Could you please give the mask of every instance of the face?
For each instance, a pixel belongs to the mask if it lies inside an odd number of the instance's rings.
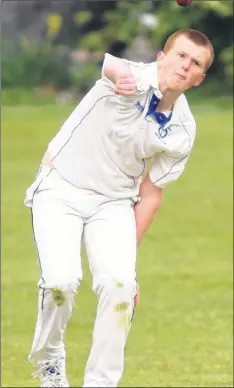
[[[157,59],[159,70],[163,70],[160,73],[165,75],[166,81],[169,88],[174,91],[183,92],[191,87],[200,85],[205,77],[206,66],[210,58],[210,53],[208,49],[204,47],[196,45],[185,36],[179,36],[174,43],[173,47],[166,53],[162,52],[162,51],[158,53]]]

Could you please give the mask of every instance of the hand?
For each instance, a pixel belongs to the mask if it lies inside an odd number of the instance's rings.
[[[135,94],[136,92],[136,83],[135,78],[131,75],[122,75],[117,79],[115,89],[115,93],[118,95],[127,96],[131,96]]]
[[[136,295],[134,299],[134,307],[136,307],[136,306],[139,302],[140,287],[138,283],[136,285]]]

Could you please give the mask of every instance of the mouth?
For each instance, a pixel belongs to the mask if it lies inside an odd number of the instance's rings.
[[[178,73],[175,73],[178,78],[182,80],[185,80],[186,79],[185,76],[182,75]]]

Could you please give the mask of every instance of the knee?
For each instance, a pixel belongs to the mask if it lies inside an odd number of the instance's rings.
[[[73,269],[68,266],[64,268],[60,265],[56,266],[56,262],[53,269],[50,265],[44,266],[39,283],[39,288],[46,289],[53,289],[60,290],[64,293],[76,293],[82,279],[82,271],[77,269]]]
[[[135,308],[135,301],[137,290],[137,284],[135,279],[130,280],[108,279],[103,280],[96,285],[94,290],[98,297],[98,309],[104,317],[105,313],[113,317],[116,321],[119,327],[129,330],[131,324],[133,319]]]
[[[111,279],[104,279],[100,280],[95,284],[94,285],[93,289],[99,298],[102,294],[107,296],[109,300],[122,300],[120,299],[129,300],[134,300],[137,290],[137,284],[135,279],[122,279],[115,278]]]
[[[53,301],[56,306],[60,307],[66,305],[66,306],[70,304],[71,303],[73,304],[75,294],[76,294],[78,286],[78,282],[73,282],[75,283],[65,284],[58,283],[56,284],[52,284],[44,283],[40,285],[39,285],[42,302],[45,306],[45,304],[49,304]]]
[[[66,282],[59,281],[55,282],[44,282],[46,281],[39,282],[39,288],[41,289],[50,291],[52,295],[53,295],[55,299],[60,297],[63,294],[75,294],[80,284],[80,283],[77,279],[76,281]]]

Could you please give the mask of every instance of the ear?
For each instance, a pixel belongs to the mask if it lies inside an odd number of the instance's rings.
[[[203,74],[194,82],[194,86],[196,86],[196,87],[200,85],[204,80],[206,76],[205,72],[204,74]]]
[[[157,55],[157,61],[159,62],[165,57],[165,53],[163,51],[159,51]]]

